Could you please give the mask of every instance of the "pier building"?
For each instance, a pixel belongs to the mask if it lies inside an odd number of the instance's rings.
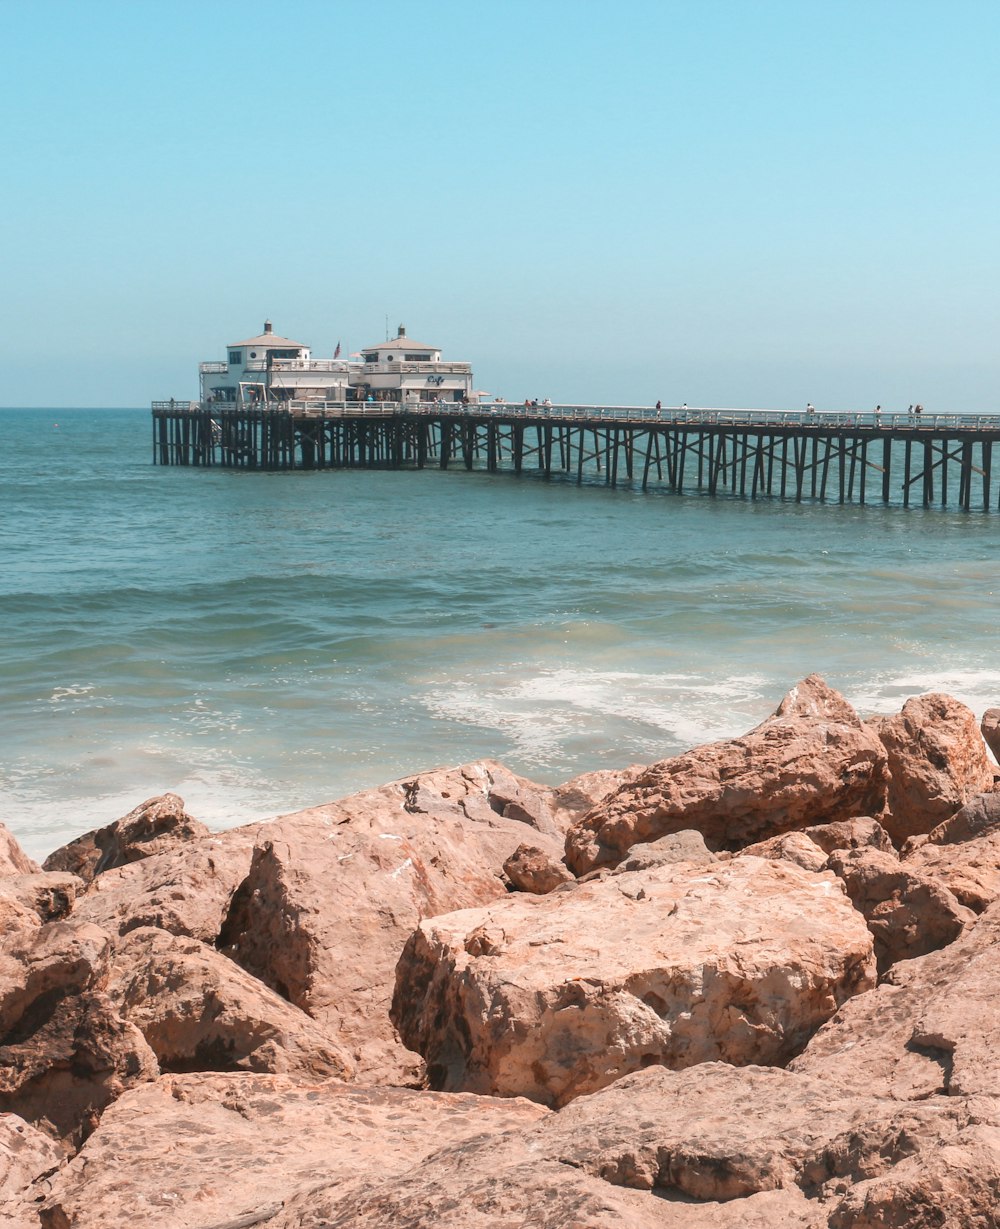
[[[314,358],[308,345],[277,334],[268,319],[261,334],[228,345],[225,360],[202,362],[199,366],[200,402],[224,408],[305,403],[370,402],[403,404],[421,402],[465,402],[473,396],[473,375],[470,363],[443,361],[440,348],[412,341],[401,324],[395,338],[368,347],[347,359],[340,357],[339,342],[332,358]]]

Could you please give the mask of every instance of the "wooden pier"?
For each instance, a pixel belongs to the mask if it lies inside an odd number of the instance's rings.
[[[911,414],[845,414],[586,406],[420,405],[291,402],[280,405],[234,407],[184,402],[153,403],[153,463],[255,470],[459,467],[493,473],[529,474],[638,489],[805,501],[1000,510],[1000,490],[992,490],[992,447],[1000,438],[1000,417]]]

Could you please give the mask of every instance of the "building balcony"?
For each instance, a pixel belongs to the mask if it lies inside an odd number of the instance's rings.
[[[360,366],[360,372],[365,375],[382,374],[421,374],[462,375],[471,374],[471,363],[423,362],[394,362],[367,363]]]

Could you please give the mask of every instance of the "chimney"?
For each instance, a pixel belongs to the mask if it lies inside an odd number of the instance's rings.
[[[406,336],[406,329],[401,323],[398,327],[398,337],[402,338]]]
[[[272,333],[272,323],[270,320],[266,320],[264,326],[264,334],[266,335]]]

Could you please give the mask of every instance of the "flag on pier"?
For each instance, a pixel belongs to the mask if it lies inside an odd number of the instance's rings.
[[[341,344],[339,340],[338,342],[333,355],[334,359],[338,359],[341,354]]]

